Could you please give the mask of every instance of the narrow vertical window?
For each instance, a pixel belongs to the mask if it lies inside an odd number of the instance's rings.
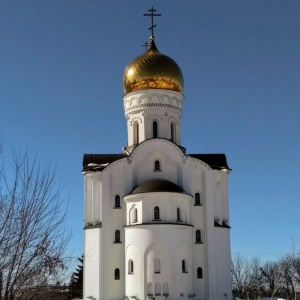
[[[121,196],[117,195],[115,197],[115,208],[120,208],[120,197]]]
[[[136,144],[139,144],[139,124],[137,123],[136,137]]]
[[[157,257],[154,261],[154,273],[160,273],[160,259],[158,258]]]
[[[180,208],[177,208],[177,221],[181,221],[181,215]]]
[[[195,196],[195,205],[197,206],[201,206],[202,205],[201,202],[201,198],[199,193],[196,193]]]
[[[128,272],[129,274],[133,274],[134,272],[134,265],[133,260],[129,260],[128,265]]]
[[[120,271],[117,267],[114,272],[114,279],[116,280],[120,280]]]
[[[161,287],[160,283],[155,283],[155,294],[156,296],[160,296],[161,294]]]
[[[202,242],[201,235],[201,231],[200,230],[196,230],[196,234],[195,232],[196,236],[196,243],[201,243]]]
[[[160,171],[161,170],[160,165],[160,161],[158,160],[157,159],[154,163],[154,170],[156,171]]]
[[[160,218],[160,214],[159,207],[157,206],[155,207],[154,208],[154,218],[155,220],[159,220]]]
[[[157,138],[158,136],[158,122],[157,121],[153,121],[152,127],[154,128],[152,128],[153,132],[153,138]]]
[[[197,278],[203,278],[203,274],[202,269],[203,268],[199,267],[197,269]]]
[[[186,260],[182,260],[182,273],[187,273],[187,267]]]
[[[148,283],[147,286],[147,294],[148,296],[152,296],[153,294],[153,292],[152,283]]]
[[[120,232],[120,230],[116,230],[115,233],[115,243],[121,243]]]
[[[134,208],[133,215],[133,222],[137,222],[138,220],[138,212],[137,208]]]
[[[169,289],[168,284],[166,281],[163,285],[163,294],[164,296],[168,296],[169,294]]]
[[[139,125],[137,121],[135,122],[134,122],[133,126],[134,126],[133,130],[134,140],[134,144],[138,144],[139,142]]]
[[[171,126],[171,141],[175,143],[176,142],[175,138],[176,140],[175,125],[172,121]]]

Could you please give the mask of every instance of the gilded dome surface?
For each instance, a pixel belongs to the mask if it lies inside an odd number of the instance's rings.
[[[175,61],[169,57],[159,52],[156,47],[154,40],[151,40],[149,50],[136,58],[130,63],[127,66],[124,73],[123,80],[124,94],[139,90],[152,89],[164,89],[179,92],[183,92],[183,76],[179,67]]]

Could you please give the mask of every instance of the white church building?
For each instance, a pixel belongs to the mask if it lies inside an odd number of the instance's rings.
[[[127,122],[128,144],[119,154],[85,154],[83,160],[84,191],[84,292],[83,299],[105,300],[110,299],[164,299],[181,300],[188,299],[215,300],[232,299],[230,261],[230,235],[228,193],[228,175],[230,171],[224,154],[188,154],[181,144],[181,120],[184,100],[183,91],[183,75],[177,63],[169,57],[158,51],[152,34],[148,50],[128,64],[125,70],[123,79],[124,95],[123,100],[125,116]]]

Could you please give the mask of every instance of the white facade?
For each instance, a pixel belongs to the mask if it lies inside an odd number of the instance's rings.
[[[134,299],[209,299],[214,300],[231,299],[230,244],[227,176],[229,172],[225,156],[221,154],[202,155],[198,154],[187,155],[181,144],[181,119],[183,95],[177,91],[162,89],[145,89],[127,93],[123,99],[128,132],[128,146],[124,148],[122,154],[111,154],[85,155],[83,164],[85,208],[84,219],[84,299],[123,299],[127,297]]]

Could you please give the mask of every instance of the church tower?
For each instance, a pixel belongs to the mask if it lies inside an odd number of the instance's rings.
[[[127,123],[128,145],[123,148],[121,154],[85,154],[83,160],[84,192],[84,299],[159,299],[183,300],[191,298],[200,300],[208,299],[212,300],[231,299],[230,245],[227,177],[230,171],[224,154],[186,154],[186,150],[181,144],[181,117],[184,98],[183,94],[184,80],[180,68],[174,60],[158,51],[153,34],[153,20],[155,9],[149,9],[152,20],[150,44],[148,50],[128,64],[125,70],[123,80],[124,94],[123,101],[125,116]]]
[[[123,97],[125,114],[127,120],[128,138],[128,145],[125,149],[129,152],[138,144],[146,140],[153,138],[164,138],[178,145],[181,143],[181,128],[180,124],[183,101],[183,75],[177,63],[169,57],[159,52],[154,41],[154,37],[151,36],[149,49],[143,54],[133,60],[126,68],[123,80],[124,92],[125,96]]]

